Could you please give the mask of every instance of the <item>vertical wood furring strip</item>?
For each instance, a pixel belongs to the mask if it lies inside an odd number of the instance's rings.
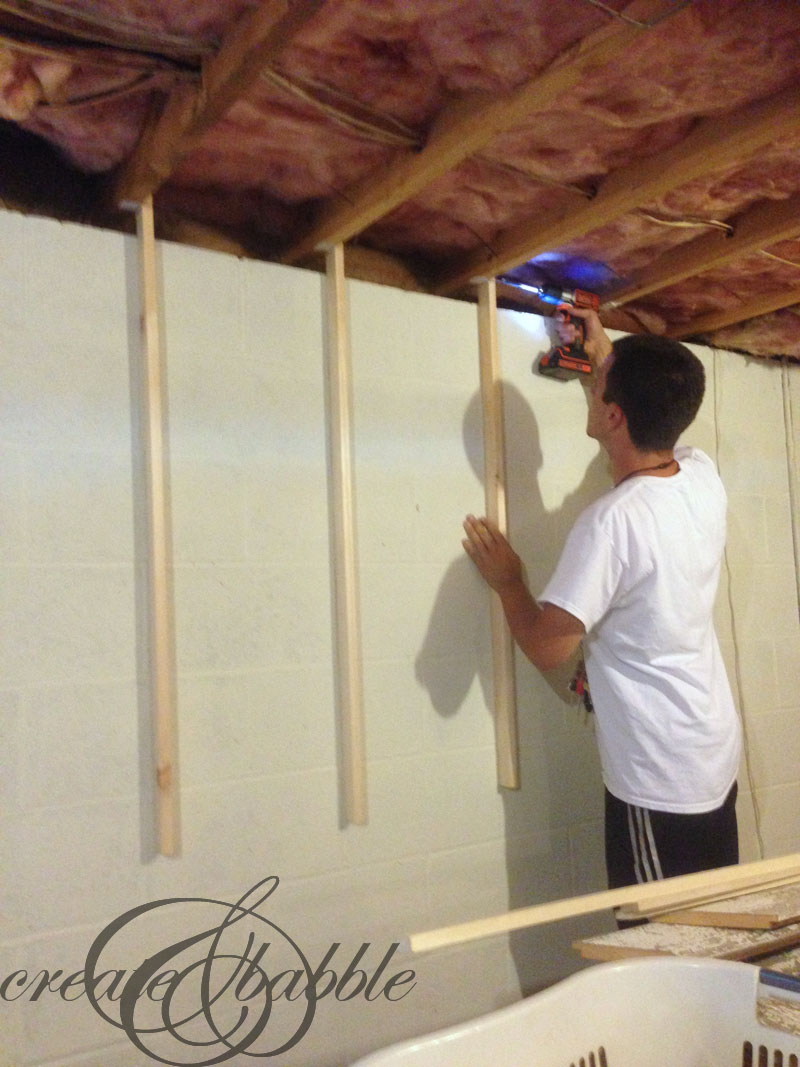
[[[147,502],[147,560],[150,688],[152,709],[155,770],[157,836],[159,852],[166,856],[178,855],[180,840],[175,672],[174,612],[172,590],[171,524],[165,447],[165,387],[159,315],[159,298],[152,198],[148,198],[137,208],[137,230],[139,251],[142,360],[142,397],[141,440],[143,449]]]
[[[352,380],[343,246],[339,243],[326,253],[326,358],[328,373],[331,481],[331,523],[333,539],[333,569],[337,701],[340,727],[342,792],[345,818],[350,824],[363,825],[367,823],[366,767],[359,593],[352,444]]]
[[[499,377],[496,289],[495,280],[479,282],[478,292],[479,353],[483,424],[486,515],[496,524],[503,534],[507,534],[507,520],[502,387]],[[494,714],[498,785],[517,790],[520,785],[516,699],[512,641],[498,594],[490,591],[490,605],[494,692]]]

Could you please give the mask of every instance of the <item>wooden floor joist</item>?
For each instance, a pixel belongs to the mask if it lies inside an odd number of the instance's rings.
[[[178,162],[207,130],[222,118],[232,105],[250,90],[268,63],[321,8],[325,0],[262,0],[241,17],[216,54],[204,63],[200,82],[178,84],[162,106],[157,100],[136,148],[115,179],[111,197],[113,203],[124,206],[142,201],[165,182]]]
[[[613,307],[636,300],[650,293],[713,269],[722,267],[734,260],[800,234],[800,193],[783,200],[771,200],[758,203],[731,221],[732,234],[718,230],[666,252],[645,269],[636,273],[623,288],[611,293],[606,305]]]
[[[507,533],[507,518],[503,408],[497,344],[497,306],[494,280],[480,283],[478,296],[480,370],[483,422],[486,515],[503,533]],[[490,590],[490,610],[493,666],[495,740],[498,784],[503,788],[518,789],[520,784],[516,699],[512,640],[498,595]]]
[[[157,837],[160,854],[174,857],[180,848],[180,832],[175,665],[174,609],[172,590],[172,539],[165,442],[166,408],[165,385],[159,316],[159,298],[152,200],[148,198],[137,210],[137,228],[139,245],[142,366],[141,428],[147,503],[147,601],[149,617],[149,685],[152,707],[155,769]]]
[[[423,189],[487,145],[495,136],[523,123],[538,111],[545,110],[554,99],[568,90],[587,74],[612,61],[646,30],[646,23],[675,10],[674,0],[635,0],[621,13],[633,21],[613,19],[569,49],[550,66],[509,94],[454,101],[438,118],[425,146],[418,152],[406,152],[378,174],[368,176],[348,189],[284,255],[284,262],[297,263],[313,253],[349,239],[412,198]]]
[[[337,704],[340,743],[343,808],[347,822],[365,826],[367,819],[366,747],[365,743],[359,588],[352,441],[352,383],[347,301],[343,247],[338,245],[327,253],[326,292],[326,357],[328,381],[330,441],[332,560],[335,631],[334,638]]]
[[[519,265],[539,253],[566,245],[569,241],[601,227],[696,179],[738,162],[800,127],[800,86],[794,85],[770,97],[753,102],[734,112],[702,119],[687,137],[672,147],[608,175],[601,183],[595,197],[582,205],[569,204],[520,224],[493,239],[491,253],[483,245],[443,272],[432,288],[435,293],[450,293],[483,277],[493,277]]]
[[[733,307],[702,315],[680,327],[675,327],[668,331],[668,336],[680,339],[709,333],[729,325],[738,323],[789,307],[800,304],[800,285],[789,289],[762,295],[752,300],[743,302]]]

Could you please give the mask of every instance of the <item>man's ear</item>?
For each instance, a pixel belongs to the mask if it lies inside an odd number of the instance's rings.
[[[608,423],[610,429],[615,430],[627,425],[627,420],[625,415],[618,403],[612,402],[606,406],[606,416]]]

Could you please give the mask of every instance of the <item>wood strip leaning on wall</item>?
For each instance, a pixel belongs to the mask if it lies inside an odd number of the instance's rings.
[[[165,387],[159,315],[159,298],[152,198],[148,197],[137,209],[137,227],[140,273],[140,321],[142,348],[141,441],[144,458],[147,504],[147,591],[149,634],[149,662],[155,763],[157,839],[160,853],[166,856],[177,856],[180,845],[174,621],[171,524],[165,444]]]
[[[342,760],[342,789],[344,812],[348,822],[359,826],[367,824],[367,796],[360,616],[352,445],[352,382],[343,245],[339,244],[326,253],[326,360],[328,372],[331,484],[331,523],[333,542],[333,562],[336,687]]]
[[[480,373],[483,423],[486,516],[506,535],[507,531],[506,490],[502,388],[499,376],[496,287],[492,278],[478,285],[478,306]],[[516,699],[512,640],[498,595],[491,590],[490,600],[494,695],[494,719],[498,785],[507,788],[518,789],[520,785]]]

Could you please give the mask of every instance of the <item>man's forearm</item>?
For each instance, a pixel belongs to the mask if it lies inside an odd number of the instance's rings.
[[[541,607],[531,595],[524,580],[521,561],[494,523],[469,515],[464,522],[466,537],[462,544],[487,583],[499,596],[511,634],[523,653],[541,670],[549,670],[568,659],[584,634],[583,623],[561,608],[548,603]]]
[[[536,623],[543,612],[522,580],[504,586],[497,590],[511,635],[522,651],[536,666]]]

